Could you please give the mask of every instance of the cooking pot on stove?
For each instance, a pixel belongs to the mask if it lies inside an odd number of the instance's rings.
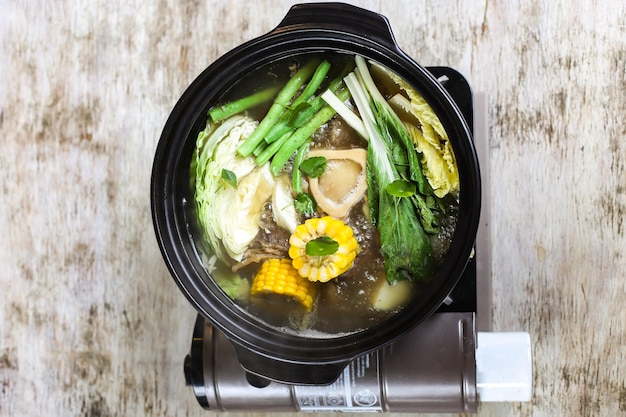
[[[392,342],[416,326],[436,310],[455,286],[471,255],[479,220],[480,204],[480,179],[478,164],[470,130],[457,106],[438,80],[399,48],[386,18],[378,14],[339,2],[294,5],[274,30],[235,48],[212,63],[192,82],[174,107],[166,123],[156,150],[151,181],[151,206],[156,236],[164,259],[176,283],[191,304],[232,342],[241,364],[250,374],[282,382],[302,384],[324,384],[332,382],[353,358]],[[347,52],[361,55],[384,65],[402,77],[421,93],[438,115],[449,136],[457,162],[460,181],[460,198],[457,224],[449,251],[431,279],[415,300],[391,318],[376,326],[344,336],[324,338],[315,338],[286,333],[273,328],[247,314],[222,292],[203,266],[189,229],[189,220],[193,197],[189,182],[189,167],[197,136],[205,127],[207,111],[230,85],[251,69],[289,55],[317,51]]]

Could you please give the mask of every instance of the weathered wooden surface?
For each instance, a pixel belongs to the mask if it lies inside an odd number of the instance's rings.
[[[4,416],[200,416],[212,414],[201,410],[183,381],[182,360],[188,349],[194,314],[167,274],[154,238],[149,209],[149,182],[153,151],[169,111],[185,87],[210,61],[240,43],[266,32],[277,24],[293,1],[233,1],[15,2],[4,0],[0,2],[0,309],[0,414]],[[423,64],[454,66],[468,77],[475,90],[489,93],[492,136],[489,165],[492,173],[494,329],[530,331],[534,345],[534,399],[528,404],[481,404],[479,416],[626,416],[626,166],[626,10],[623,2],[509,1],[440,2],[398,1],[365,1],[357,3],[388,16],[401,46]]]

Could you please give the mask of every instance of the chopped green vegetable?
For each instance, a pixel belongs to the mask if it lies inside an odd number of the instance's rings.
[[[222,170],[222,179],[229,185],[236,189],[237,187],[237,178],[235,173],[231,171],[224,168]]]
[[[316,71],[304,92],[297,97],[287,108],[279,120],[270,130],[265,137],[265,143],[272,143],[288,132],[290,132],[306,123],[324,106],[325,102],[320,96],[315,97],[311,97],[306,90],[316,85],[319,87],[323,80],[322,74],[327,75],[323,72],[317,72],[325,70],[326,65],[324,60],[320,65]],[[343,84],[343,78],[354,68],[354,64],[349,64],[344,67],[340,74],[329,83],[327,89],[334,92],[340,89]]]
[[[276,93],[279,91],[279,87],[271,87],[235,101],[220,105],[209,110],[208,114],[213,122],[218,122],[236,114],[270,100],[275,97]]]
[[[306,104],[307,101],[311,98],[321,85],[330,69],[331,65],[327,60],[323,60],[316,69],[310,81],[307,85],[303,91],[292,103],[290,107],[296,108],[302,104]]]
[[[313,215],[317,209],[317,205],[314,200],[309,194],[305,193],[299,193],[294,200],[294,204],[297,211],[306,215]]]
[[[249,156],[255,149],[272,127],[276,124],[286,107],[303,84],[310,78],[320,62],[316,59],[312,59],[299,69],[289,80],[284,87],[280,90],[268,112],[255,130],[237,149],[238,154],[244,157]]]
[[[347,124],[355,130],[362,138],[366,138],[367,136],[363,123],[359,117],[351,110],[336,96],[332,90],[328,89],[320,96],[325,100],[327,104],[334,108],[337,113],[345,120]]]
[[[339,243],[333,239],[327,236],[321,236],[307,242],[305,247],[305,251],[308,256],[325,256],[335,254],[339,248]]]
[[[358,55],[355,59],[358,74],[363,86],[367,91],[371,98],[370,104],[375,117],[379,133],[388,145],[392,145],[392,154],[402,163],[408,161],[409,174],[410,179],[416,182],[421,193],[428,194],[432,191],[423,173],[417,154],[414,150],[414,145],[410,136],[402,122],[382,95],[373,80],[367,66],[365,59]],[[399,172],[404,176],[407,172]]]
[[[280,149],[272,158],[270,165],[271,172],[276,176],[280,173],[287,162],[293,154],[305,141],[309,139],[318,128],[330,120],[336,113],[332,107],[326,105],[320,110],[305,124],[296,130]],[[350,93],[345,90],[340,90],[337,94],[340,98],[347,99]]]
[[[405,167],[398,168],[392,159],[391,150],[393,137],[380,132],[390,132],[389,125],[394,118],[380,117],[381,111],[375,113],[373,109],[384,107],[376,103],[383,95],[370,93],[378,91],[371,78],[363,75],[367,70],[362,57],[357,57],[357,66],[360,78],[354,73],[349,74],[345,80],[365,126],[369,141],[366,167],[368,186],[368,197],[372,219],[380,232],[381,244],[387,279],[390,284],[406,279],[417,279],[429,277],[434,267],[434,260],[429,239],[422,226],[410,198],[394,196],[387,191],[388,186],[398,180],[406,180],[401,174]]]
[[[287,122],[290,127],[298,125],[301,121],[300,119],[302,118],[301,114],[306,114],[307,111],[312,108],[311,104],[304,102],[306,103],[301,103],[295,108],[294,109],[289,116],[288,122]]]
[[[420,221],[426,233],[435,234],[439,233],[440,227],[440,222],[438,214],[441,210],[433,196],[428,196],[425,198],[417,193],[410,197],[417,208],[418,213],[420,217]]]
[[[300,169],[300,165],[306,157],[310,145],[310,141],[306,141],[297,151],[294,159],[292,175],[292,188],[295,193],[302,193],[302,173]]]
[[[288,121],[279,120],[269,131],[266,135],[263,142],[262,140],[258,146],[266,146],[273,143],[287,133],[289,133],[294,129],[289,125]]]
[[[275,153],[279,151],[282,146],[287,142],[292,135],[292,131],[287,131],[277,140],[273,142],[267,146],[257,155],[256,160],[256,165],[261,166],[267,162],[273,157]]]
[[[292,102],[286,106],[283,113],[274,125],[269,130],[264,138],[266,143],[272,143],[291,130],[307,121],[315,112],[321,108],[321,104],[317,104],[315,108],[308,101],[313,95],[323,81],[330,68],[330,63],[324,59],[319,65],[308,83],[302,92],[294,98]]]
[[[211,275],[215,281],[228,297],[234,300],[241,300],[247,298],[249,295],[250,289],[248,280],[244,279],[236,272],[231,271],[230,268],[213,268],[211,271]]]
[[[322,156],[318,156],[309,158],[303,161],[300,166],[300,170],[306,175],[312,178],[316,178],[321,176],[325,171],[327,163],[327,159]]]
[[[308,103],[304,103],[297,109],[289,114],[293,116],[287,120],[280,120],[268,133],[265,138],[265,142],[269,144],[273,143],[286,133],[293,133],[295,129],[310,121],[317,111],[318,111],[324,106],[324,101],[320,99],[314,98]]]

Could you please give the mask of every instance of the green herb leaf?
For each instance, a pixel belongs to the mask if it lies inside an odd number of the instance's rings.
[[[416,185],[409,181],[400,179],[394,181],[387,185],[386,190],[390,195],[397,197],[408,197],[413,196],[416,192]]]
[[[235,173],[231,171],[226,169],[222,169],[221,177],[226,183],[236,189],[237,187],[237,178]]]
[[[313,198],[309,194],[305,193],[299,193],[295,198],[294,203],[296,210],[306,215],[311,215],[315,213],[317,205]]]
[[[321,176],[325,171],[327,163],[327,159],[321,156],[309,158],[303,161],[300,166],[300,170],[306,175],[312,178],[316,178]]]
[[[307,242],[305,248],[306,254],[310,256],[325,256],[334,254],[339,249],[339,243],[331,238],[327,236],[322,236]]]

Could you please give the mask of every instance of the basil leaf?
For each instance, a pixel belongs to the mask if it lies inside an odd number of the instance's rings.
[[[294,203],[296,210],[306,215],[311,215],[315,213],[317,207],[316,203],[310,195],[306,193],[299,193],[295,198]]]
[[[306,254],[310,256],[325,256],[334,254],[339,249],[339,243],[331,238],[327,236],[322,236],[307,242],[305,248]]]
[[[236,189],[237,187],[237,178],[235,173],[231,171],[226,169],[222,169],[221,178],[229,185]]]
[[[400,179],[394,181],[387,185],[386,189],[387,193],[393,196],[398,197],[408,197],[413,196],[416,192],[416,185],[409,181]]]
[[[300,166],[300,170],[306,175],[312,178],[316,178],[322,175],[326,169],[327,161],[326,157],[319,156],[309,158],[303,161]]]

